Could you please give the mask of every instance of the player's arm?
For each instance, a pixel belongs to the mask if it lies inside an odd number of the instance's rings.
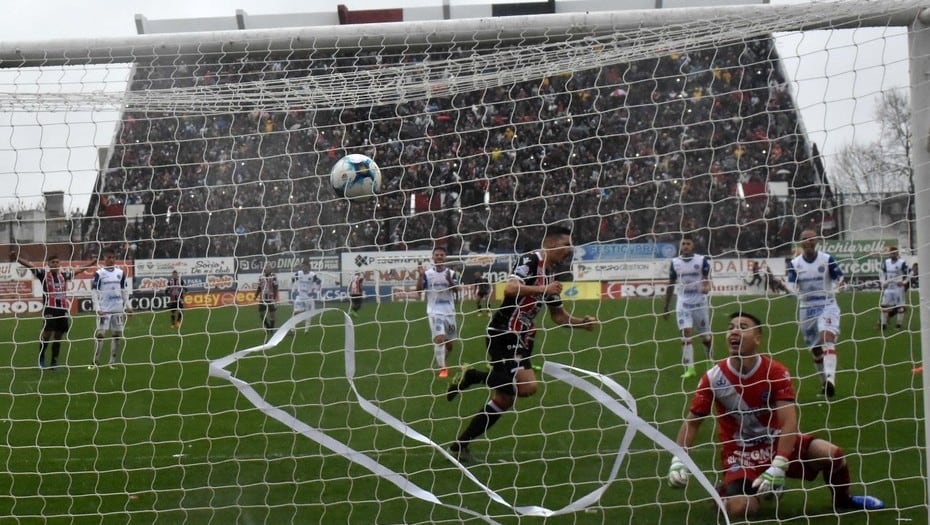
[[[95,272],[94,274],[93,281],[91,287],[91,297],[94,311],[99,315],[102,313],[101,308],[100,280],[100,273]]]
[[[89,270],[97,266],[97,261],[92,259],[89,263],[73,270],[73,275],[76,275],[87,272]]]
[[[419,274],[418,275],[416,283],[416,291],[421,292],[425,289],[426,285],[426,272],[422,265],[422,263],[418,263],[417,268]]]
[[[702,270],[702,294],[708,294],[712,291],[711,270],[710,261],[708,257],[704,257],[703,261]]]
[[[130,291],[128,286],[126,282],[125,274],[121,277],[120,286],[120,291],[123,305],[125,313],[132,313],[133,311],[130,300]]]
[[[793,265],[793,262],[789,261],[786,267],[786,277],[784,282],[787,292],[793,295],[798,295],[797,278],[797,272]]]
[[[10,262],[14,262],[18,263],[23,266],[30,269],[34,268],[34,264],[32,262],[22,258],[18,251],[14,250],[11,250],[9,256]]]
[[[544,285],[528,285],[519,275],[512,275],[506,283],[504,290],[504,296],[513,298],[540,295],[558,295],[562,289],[562,283],[558,281],[553,281]]]
[[[844,275],[837,262],[831,254],[828,260],[828,271],[830,278],[834,281],[835,285],[838,289],[843,289],[845,286],[845,282]]]
[[[673,263],[670,263],[669,278],[669,282],[665,294],[665,298],[663,310],[663,318],[668,320],[668,317],[671,299],[674,292],[674,287],[677,281],[677,274],[675,271]]]
[[[581,317],[573,316],[562,307],[549,307],[551,320],[560,325],[575,329],[583,329],[591,332],[599,323],[595,317],[588,315]]]
[[[675,442],[687,452],[693,445],[699,430],[705,418],[706,417],[691,411],[680,427]],[[680,488],[686,486],[691,474],[685,465],[678,457],[673,457],[668,475],[668,482],[671,487]]]

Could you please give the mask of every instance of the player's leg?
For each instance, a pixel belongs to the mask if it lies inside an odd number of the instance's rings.
[[[124,344],[124,333],[126,321],[126,314],[115,314],[110,317],[110,324],[109,329],[111,334],[110,345],[110,354],[109,365],[112,367],[120,363],[121,352]]]
[[[511,408],[517,396],[528,396],[534,394],[537,388],[535,375],[529,357],[517,358],[523,352],[520,338],[516,334],[502,333],[488,338],[488,352],[492,365],[491,372],[483,378],[494,391],[492,398],[475,414],[450,448],[451,452],[461,460],[473,461],[469,449],[470,442],[482,435],[498,421],[503,413]],[[531,353],[529,350],[524,352],[527,356]]]
[[[456,341],[458,338],[458,332],[455,315],[450,315],[445,318],[444,328],[445,332],[445,341],[443,351],[443,365],[440,370],[439,377],[444,378],[448,377],[448,367],[449,357],[454,350]]]
[[[811,315],[820,311],[814,311],[802,307],[799,311],[799,329],[803,344],[810,351],[813,363],[821,383],[822,389],[822,395],[824,392],[825,380],[823,360],[823,350],[817,324],[818,318]]]
[[[704,347],[706,357],[713,362],[713,338],[711,329],[710,312],[709,307],[704,307],[693,311],[692,316],[693,329],[692,341],[695,336],[699,336],[701,342]]]
[[[722,453],[723,465],[733,465],[723,472],[723,485],[720,491],[728,516],[737,519],[748,519],[756,514],[759,510],[760,504],[756,489],[752,485],[767,467],[768,454],[752,453],[759,452],[758,448],[754,451],[748,451],[732,445],[724,445]]]
[[[106,333],[109,325],[109,320],[110,316],[106,314],[96,315],[95,342],[95,349],[92,363],[88,368],[93,369],[100,365]]]
[[[460,392],[474,385],[481,384],[487,384],[490,372],[476,369],[472,366],[455,375],[447,391],[446,397],[448,401],[454,400]],[[500,359],[506,359],[508,341],[515,339],[512,334],[505,333],[492,336],[485,337],[486,348],[492,364]],[[496,355],[501,357],[498,358],[492,357]]]
[[[684,367],[684,373],[680,376],[683,378],[690,378],[696,376],[696,372],[694,364],[694,355],[692,339],[693,333],[693,323],[692,312],[690,309],[679,307],[676,311],[677,324],[681,335],[682,363]]]
[[[824,393],[827,397],[831,397],[835,394],[836,376],[838,368],[838,356],[836,348],[840,327],[839,325],[840,319],[839,310],[836,305],[827,305],[818,320],[817,327],[820,334],[823,356]]]
[[[62,342],[66,336],[70,328],[70,321],[68,316],[65,314],[55,318],[54,329],[51,335],[52,339],[51,348],[51,359],[50,366],[53,370],[57,368],[61,351]]]
[[[723,490],[723,494],[726,511],[729,517],[735,519],[748,519],[756,515],[760,508],[759,498],[754,494],[755,490],[751,485],[751,481],[745,478],[741,478],[725,483]]]
[[[884,504],[880,499],[870,496],[855,496],[850,493],[851,475],[842,449],[830,442],[825,440],[804,435],[806,447],[802,447],[801,456],[803,463],[804,477],[809,480],[815,479],[818,473],[822,473],[824,481],[832,493],[834,505],[837,509],[850,510],[854,509],[863,510],[877,510],[884,508]],[[793,477],[800,477],[791,469],[788,474]]]
[[[267,318],[268,322],[266,326],[268,332],[269,338],[272,334],[276,326],[276,309],[277,309],[275,304],[268,304],[268,314]]]
[[[315,302],[311,299],[306,303],[305,311],[311,312],[311,313],[315,311]],[[304,323],[304,333],[308,333],[311,325],[312,320],[312,316],[306,319]]]
[[[474,460],[470,453],[469,446],[473,440],[483,435],[500,420],[501,416],[512,407],[517,396],[526,397],[533,395],[536,391],[537,385],[534,371],[531,366],[527,369],[513,360],[509,360],[505,363],[498,363],[492,369],[488,382],[494,390],[492,397],[472,418],[450,449],[459,460],[469,462]],[[516,372],[512,371],[514,366],[518,367]]]
[[[52,327],[51,323],[52,319],[45,313],[43,321],[43,328],[40,334],[38,358],[38,367],[43,370],[46,366],[46,361],[45,357],[49,346],[49,342],[52,337]]]
[[[293,318],[305,312],[306,310],[306,303],[298,299],[293,302]],[[296,324],[290,331],[291,334],[296,334],[298,326]]]

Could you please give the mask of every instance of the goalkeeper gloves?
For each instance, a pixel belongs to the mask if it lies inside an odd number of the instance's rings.
[[[691,474],[683,463],[676,456],[672,461],[668,475],[668,485],[674,488],[682,488],[687,485]]]
[[[788,467],[788,459],[779,455],[774,457],[769,468],[758,478],[754,481],[752,485],[756,490],[758,495],[764,494],[770,492],[779,492],[784,488],[786,475],[786,471]]]

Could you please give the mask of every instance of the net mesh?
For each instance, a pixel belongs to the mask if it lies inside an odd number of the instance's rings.
[[[33,369],[41,319],[13,309],[35,309],[37,291],[22,263],[8,263],[2,324],[10,350],[0,362],[11,430],[3,457],[9,477],[11,514],[22,518],[178,521],[403,523],[510,522],[517,516],[550,516],[555,523],[621,522],[704,523],[712,511],[718,452],[706,427],[690,455],[704,475],[682,493],[664,485],[682,412],[698,380],[681,378],[681,342],[675,321],[661,316],[670,259],[686,234],[713,262],[713,311],[747,308],[766,320],[767,350],[794,372],[803,430],[838,443],[846,452],[856,490],[882,496],[902,519],[926,520],[922,425],[919,378],[910,372],[917,355],[918,319],[908,310],[894,333],[876,331],[881,308],[873,287],[887,244],[908,240],[889,226],[859,239],[827,176],[833,159],[819,155],[811,134],[833,131],[804,120],[799,81],[778,41],[813,39],[803,28],[871,26],[913,12],[914,2],[845,2],[787,9],[674,11],[660,28],[614,14],[573,19],[533,17],[492,29],[465,22],[384,26],[382,39],[361,28],[316,36],[254,33],[192,45],[186,36],[161,36],[164,45],[93,47],[69,62],[67,50],[27,59],[1,78],[0,111],[10,113],[9,129],[43,130],[43,115],[69,115],[49,128],[112,130],[86,214],[63,222],[67,243],[32,242],[24,222],[10,222],[10,248],[39,266],[52,253],[73,267],[92,263],[101,249],[113,248],[135,287],[133,304],[143,310],[164,308],[168,274],[179,269],[190,291],[182,329],[161,310],[131,317],[120,369],[87,372],[93,341],[93,315],[77,315],[57,374]],[[571,224],[576,251],[564,272],[566,305],[577,315],[596,315],[603,324],[594,333],[558,331],[542,313],[534,358],[543,386],[475,445],[488,461],[469,470],[450,460],[448,445],[487,398],[477,387],[447,403],[448,380],[436,379],[431,329],[414,283],[436,246],[445,248],[464,285],[451,367],[484,361],[486,316],[476,298],[478,279],[500,282],[552,224]],[[777,286],[802,229],[821,233],[856,287],[841,295],[840,398],[822,402],[817,374],[797,334],[796,303]],[[367,154],[382,168],[383,192],[368,201],[336,197],[328,175],[335,162],[349,153]],[[766,505],[761,520],[815,523],[835,518],[829,492],[816,483],[792,483],[778,506]],[[306,260],[323,281],[309,328],[291,315],[292,274]],[[276,331],[265,332],[255,311],[255,287],[266,264],[277,274],[281,298]],[[356,271],[365,275],[363,306],[350,317],[345,288]],[[88,310],[89,277],[77,274],[69,291]],[[856,43],[809,52],[838,58],[861,49]],[[855,523],[883,523],[890,513],[843,516]],[[44,149],[11,142],[8,152],[24,158]],[[717,313],[711,327],[720,333],[728,321]],[[75,65],[104,51],[112,58]],[[65,220],[45,215],[38,229]],[[714,357],[725,356],[719,335]]]

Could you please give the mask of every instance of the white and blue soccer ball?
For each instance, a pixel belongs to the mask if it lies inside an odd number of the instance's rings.
[[[373,159],[361,154],[350,154],[337,161],[331,171],[331,184],[336,194],[350,199],[370,197],[380,193],[382,185],[382,177],[380,169]]]

